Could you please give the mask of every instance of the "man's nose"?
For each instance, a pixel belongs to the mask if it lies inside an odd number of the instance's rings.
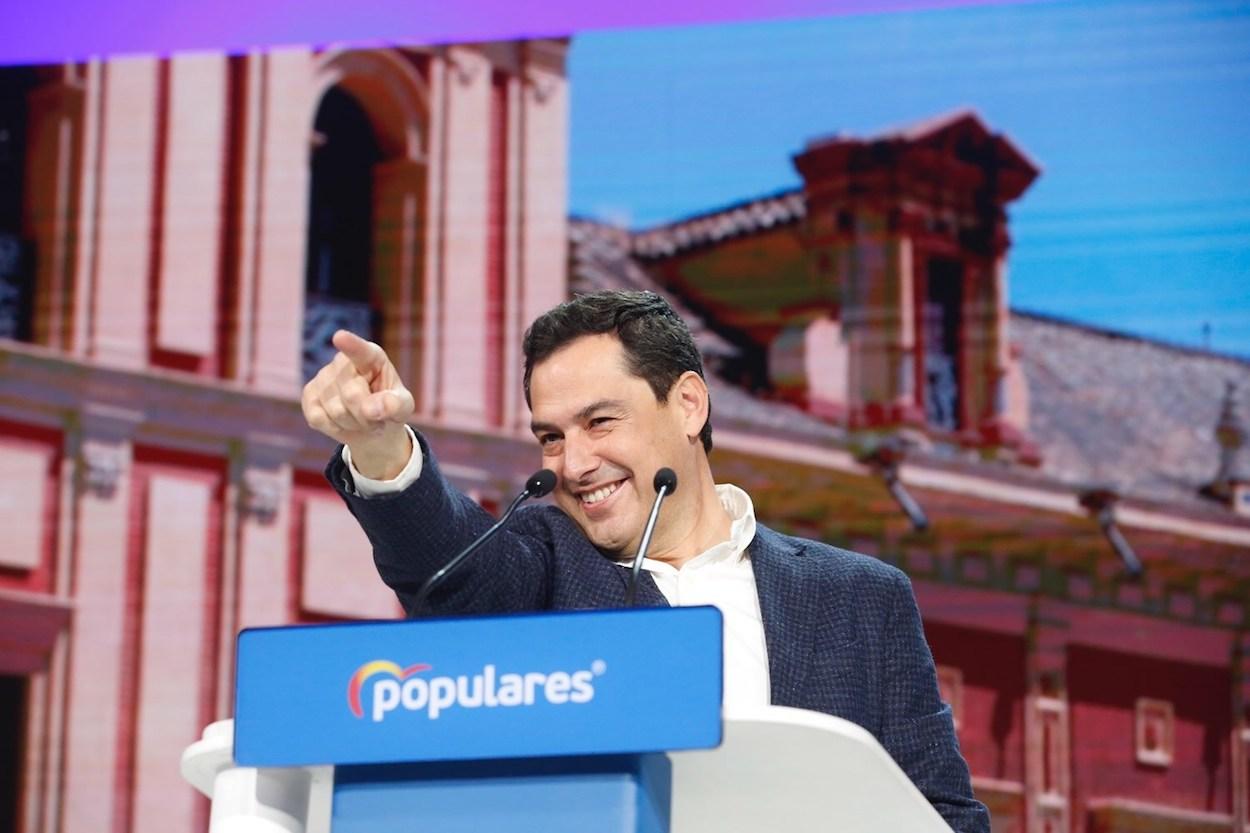
[[[600,461],[595,451],[593,442],[587,438],[573,437],[565,437],[564,474],[565,478],[572,482],[576,482],[593,473],[599,465]]]

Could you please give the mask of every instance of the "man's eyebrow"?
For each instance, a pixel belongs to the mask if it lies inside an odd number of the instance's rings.
[[[624,408],[624,401],[615,399],[602,399],[589,404],[574,415],[574,422],[580,422],[588,420],[595,414],[604,410],[620,410]],[[544,432],[560,433],[559,428],[552,424],[543,422],[531,421],[531,433],[538,434]]]

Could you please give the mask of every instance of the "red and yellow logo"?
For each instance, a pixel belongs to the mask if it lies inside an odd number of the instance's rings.
[[[401,681],[417,673],[428,670],[432,667],[428,664],[416,664],[403,668],[394,662],[387,660],[373,660],[359,667],[350,679],[347,690],[348,705],[353,715],[358,718],[362,718],[364,714],[361,702],[361,692],[366,681],[371,677],[378,674],[388,674]]]

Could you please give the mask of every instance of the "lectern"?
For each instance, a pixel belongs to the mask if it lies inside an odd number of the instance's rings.
[[[771,830],[948,833],[949,828],[868,732],[836,717],[773,706],[721,717],[721,616],[713,606],[557,613],[251,629],[238,636],[235,719],[212,724],[181,758],[184,777],[212,800],[210,833],[339,833],[403,831],[553,833],[727,833]]]

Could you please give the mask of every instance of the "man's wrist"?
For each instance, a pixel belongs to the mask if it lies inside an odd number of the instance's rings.
[[[413,429],[405,424],[404,431],[408,437],[410,445],[410,454],[402,470],[393,479],[381,480],[373,479],[360,472],[354,462],[351,449],[345,445],[342,449],[341,456],[350,473],[350,478],[345,480],[344,489],[362,498],[380,497],[404,491],[420,477],[423,469],[423,457]]]
[[[386,435],[365,441],[357,441],[349,445],[349,456],[354,472],[376,481],[389,481],[395,479],[407,466],[415,450],[410,430],[404,424],[386,428]]]

